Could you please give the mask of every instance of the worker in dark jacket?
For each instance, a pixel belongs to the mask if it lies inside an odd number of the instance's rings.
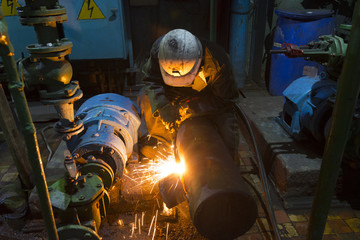
[[[155,147],[142,146],[141,153],[147,157],[154,158],[158,151],[164,150],[168,152],[174,140],[177,128],[186,118],[205,117],[213,123],[214,131],[218,131],[236,162],[238,157],[239,132],[235,115],[233,109],[233,105],[239,98],[237,86],[234,79],[231,62],[227,53],[219,46],[212,42],[200,40],[188,31],[181,29],[176,29],[169,32],[155,41],[152,47],[149,58],[143,68],[145,86],[138,97],[138,103],[141,109],[142,116],[145,121],[150,138],[140,142],[144,145],[154,145]]]

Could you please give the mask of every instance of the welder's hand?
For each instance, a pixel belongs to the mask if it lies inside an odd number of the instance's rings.
[[[175,130],[176,121],[179,119],[179,111],[178,107],[173,105],[170,103],[168,104],[167,104],[160,109],[159,110],[159,116],[166,129],[170,131],[170,132],[174,132]]]

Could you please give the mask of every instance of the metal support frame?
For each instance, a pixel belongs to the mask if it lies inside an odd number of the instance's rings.
[[[348,137],[350,127],[356,103],[358,99],[360,87],[360,81],[357,80],[360,73],[360,69],[358,66],[360,62],[360,0],[356,1],[353,17],[353,24],[350,36],[350,40],[347,51],[338,85],[337,95],[332,116],[332,120],[331,124],[330,133],[326,143],[317,187],[312,209],[308,230],[307,239],[321,239],[323,235],[328,214],[338,175],[341,162]]]
[[[24,136],[25,142],[28,152],[28,156],[32,169],[35,183],[39,196],[40,204],[49,239],[53,240],[58,240],[58,235],[56,229],[55,221],[51,205],[43,167],[36,136],[36,130],[33,123],[24,92],[24,85],[20,80],[14,58],[14,51],[9,39],[6,23],[3,16],[2,10],[0,10],[0,52],[8,77],[8,86],[14,101],[22,132]]]

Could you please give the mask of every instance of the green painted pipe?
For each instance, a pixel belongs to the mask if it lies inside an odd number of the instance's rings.
[[[216,42],[217,26],[217,0],[210,0],[210,40],[214,42]]]
[[[0,52],[7,74],[8,86],[14,101],[21,127],[28,153],[28,157],[33,171],[35,183],[39,197],[42,213],[48,234],[48,238],[56,240],[58,239],[55,222],[50,200],[42,162],[36,136],[36,130],[33,124],[32,120],[24,92],[24,84],[20,81],[14,58],[14,51],[9,39],[6,22],[5,21],[2,10],[0,8]]]
[[[311,240],[316,239],[322,239],[323,234],[326,222],[340,167],[345,147],[348,137],[350,127],[353,117],[354,111],[359,94],[360,84],[359,78],[360,74],[360,12],[360,0],[356,1],[352,22],[353,21],[351,32],[350,40],[338,85],[337,94],[333,112],[330,133],[325,146],[319,179],[313,204],[308,230],[307,239]]]

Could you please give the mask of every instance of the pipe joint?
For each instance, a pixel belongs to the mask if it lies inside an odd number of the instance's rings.
[[[20,82],[15,82],[17,83],[9,83],[8,87],[10,91],[14,92],[12,91],[20,92],[24,91],[24,83]]]

